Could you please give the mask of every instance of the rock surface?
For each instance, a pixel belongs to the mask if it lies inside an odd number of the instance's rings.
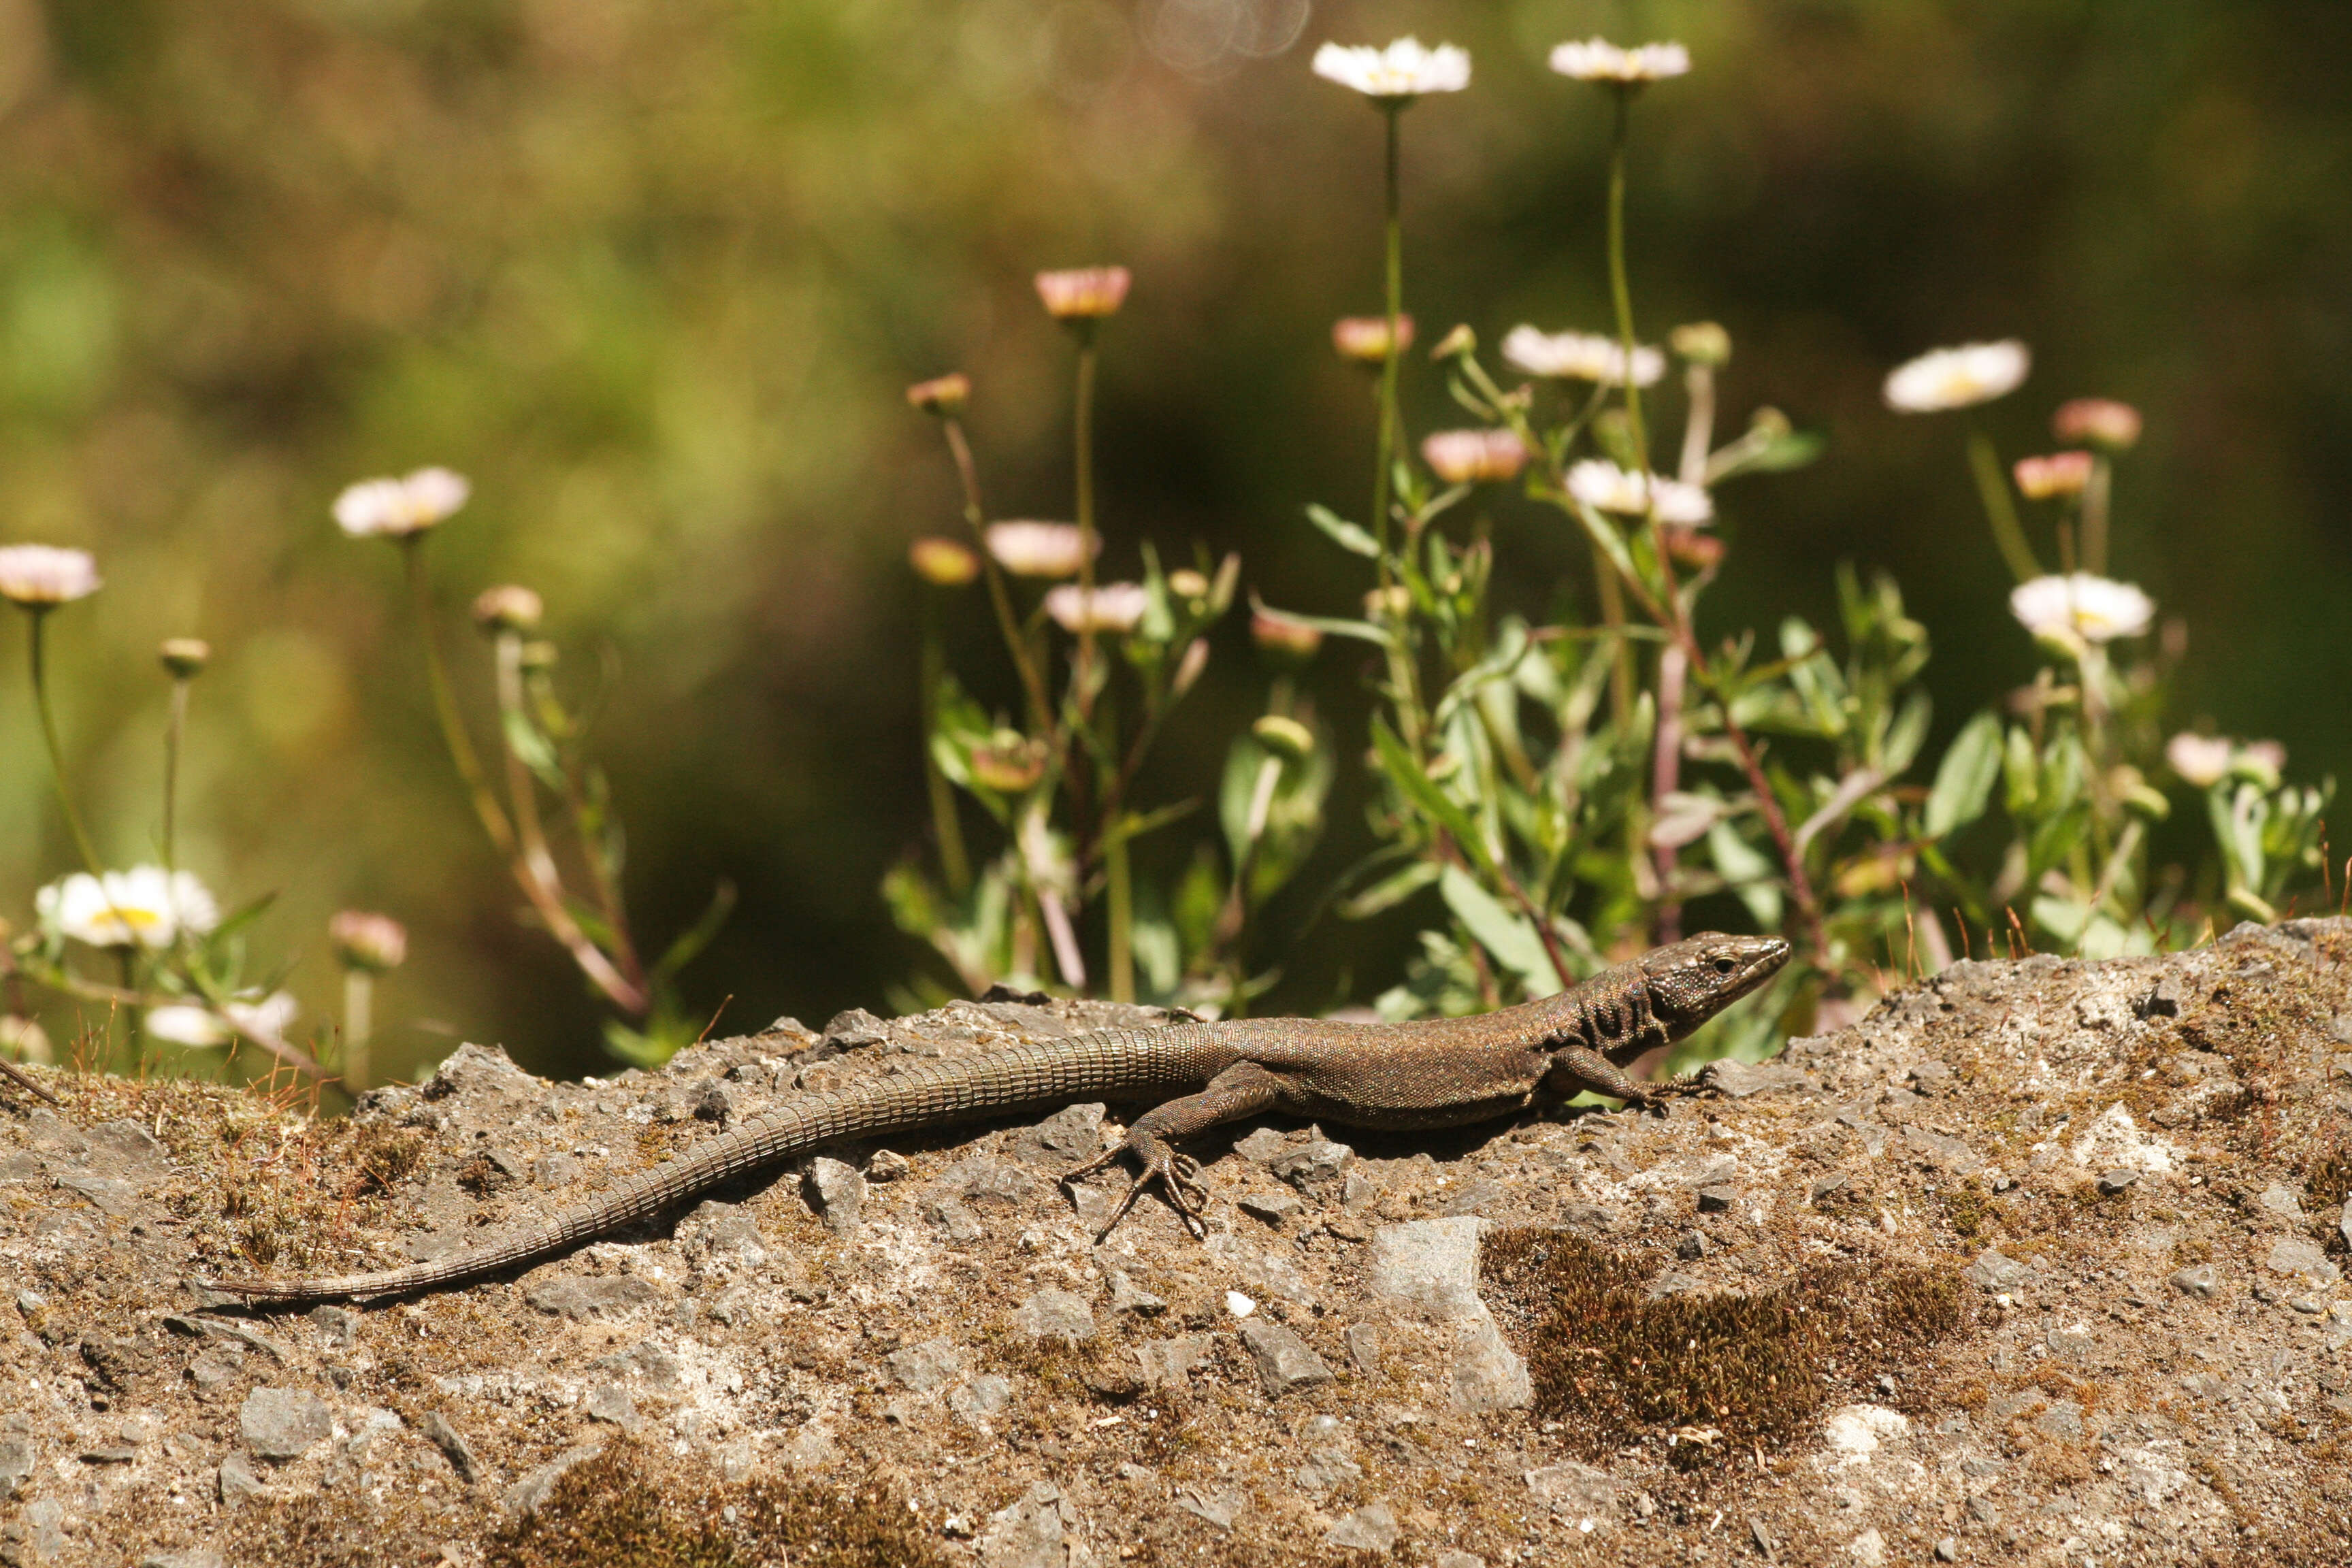
[[[1426,1135],[1265,1123],[1196,1147],[1212,1195],[1206,1247],[1150,1197],[1100,1242],[1093,1227],[1128,1177],[1107,1173],[1068,1195],[1053,1177],[1118,1135],[1136,1107],[1097,1108],[842,1146],[516,1276],[411,1301],[254,1317],[194,1298],[183,1277],[232,1262],[339,1272],[443,1254],[494,1226],[580,1198],[792,1093],[1019,1040],[1162,1021],[1155,1011],[1014,997],[887,1022],[865,1014],[696,1047],[659,1072],[551,1084],[467,1046],[422,1086],[373,1090],[351,1120],[319,1123],[205,1085],[43,1075],[64,1112],[0,1091],[0,1564],[481,1563],[553,1516],[571,1531],[604,1500],[657,1495],[680,1522],[780,1543],[879,1531],[904,1563],[1004,1564],[1622,1562],[2339,1563],[2352,1559],[2352,1290],[2344,1280],[2352,1159],[2352,924],[2303,921],[2164,960],[1955,965],[1764,1066],[1720,1065],[1664,1119],[1585,1106]],[[1899,1266],[1961,1304],[1916,1343],[1836,1340],[1777,1436],[1738,1442],[1744,1394],[1725,1380],[1721,1417],[1664,1420],[1669,1388],[1634,1384],[1604,1442],[1559,1369],[1609,1364],[1611,1333],[1769,1320],[1807,1269]],[[1528,1236],[1567,1238],[1622,1272],[1604,1325],[1511,1294],[1491,1261]]]

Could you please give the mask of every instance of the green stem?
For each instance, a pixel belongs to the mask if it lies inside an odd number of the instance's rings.
[[[2113,468],[2109,458],[2102,452],[2094,455],[2091,476],[2083,496],[2081,507],[2081,556],[2083,570],[2095,575],[2105,575],[2108,560],[2108,524]]]
[[[1041,735],[1052,739],[1052,706],[1043,679],[1020,626],[1001,567],[986,547],[987,519],[978,482],[976,465],[959,420],[943,416],[942,426],[964,495],[966,521],[971,529],[992,603],[1003,635],[1030,704],[1032,726]]]
[[[1625,252],[1624,200],[1626,183],[1626,155],[1633,88],[1626,87],[1617,89],[1608,200],[1608,242],[1611,285],[1623,357],[1623,397],[1631,438],[1646,479],[1651,468],[1633,365],[1635,341]]]
[[[53,780],[62,813],[78,851],[92,876],[103,876],[91,841],[71,798],[58,733],[46,680],[44,630],[47,606],[27,606],[30,619],[30,673],[40,723],[52,766]]]
[[[1381,367],[1372,521],[1379,546],[1379,584],[1384,590],[1390,584],[1388,544],[1401,345],[1399,340],[1402,308],[1402,259],[1400,131],[1401,103],[1384,103],[1385,120],[1385,316],[1387,327],[1387,352]]]
[[[1969,456],[1980,499],[1997,546],[2013,576],[2021,584],[2042,574],[2024,534],[1990,437],[1972,425],[1969,438]]]
[[[960,900],[971,889],[971,871],[951,788],[937,762],[930,742],[938,731],[938,693],[946,671],[934,596],[927,594],[922,662],[923,761],[943,875],[950,892]]]
[[[478,816],[499,853],[507,859],[515,859],[516,843],[512,826],[493,795],[457,705],[438,637],[433,598],[422,552],[422,532],[403,537],[401,546],[425,657],[431,692],[444,740]]]
[[[173,679],[165,742],[162,836],[162,860],[166,872],[175,869],[175,818],[176,785],[181,743],[185,725],[189,689],[187,679]]]
[[[1108,906],[1108,963],[1109,992],[1113,1002],[1131,1003],[1136,999],[1132,946],[1132,915],[1133,897],[1128,844],[1125,835],[1115,831],[1108,836],[1104,843]]]
[[[1083,607],[1074,684],[1077,712],[1083,720],[1091,710],[1096,638],[1092,622],[1096,584],[1095,558],[1097,542],[1091,446],[1092,409],[1096,374],[1095,321],[1090,318],[1076,321],[1078,345],[1074,418],[1076,510],[1080,537],[1079,582]]]
[[[372,1033],[372,1005],[373,976],[363,968],[351,967],[345,973],[343,1032],[344,1047],[340,1076],[344,1088],[355,1096],[368,1086],[369,1068],[368,1049]]]

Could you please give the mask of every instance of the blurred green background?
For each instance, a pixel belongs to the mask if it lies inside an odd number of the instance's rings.
[[[477,715],[486,706],[485,652],[457,613],[477,588],[511,579],[540,588],[576,680],[613,668],[599,738],[631,836],[630,900],[656,947],[730,877],[743,904],[687,985],[726,1031],[880,1001],[928,958],[889,925],[876,883],[924,835],[908,538],[956,525],[952,475],[903,384],[952,368],[976,379],[972,429],[998,515],[1067,516],[1068,352],[1029,286],[1035,268],[1122,261],[1137,285],[1108,337],[1100,458],[1110,573],[1132,573],[1138,540],[1243,552],[1248,584],[1286,607],[1345,611],[1364,584],[1300,516],[1309,499],[1362,514],[1370,429],[1362,380],[1329,353],[1330,319],[1378,308],[1377,116],[1307,68],[1314,44],[1418,33],[1472,49],[1474,87],[1407,117],[1408,301],[1424,328],[1602,327],[1603,100],[1542,65],[1563,37],[1682,38],[1697,65],[1640,104],[1630,224],[1643,333],[1704,316],[1730,328],[1729,418],[1768,401],[1832,441],[1818,467],[1725,493],[1732,555],[1708,630],[1832,616],[1835,562],[1890,568],[1936,637],[1939,735],[2031,671],[1948,419],[1896,418],[1877,401],[1885,369],[1933,344],[2015,333],[2037,351],[2028,387],[1987,411],[2009,457],[2048,448],[2048,410],[2090,392],[2137,402],[2150,432],[2119,478],[2117,566],[2189,626],[2174,717],[2285,742],[2294,775],[2352,772],[2352,9],[2332,0],[1728,0],[1339,5],[1237,0],[0,0],[0,537],[93,549],[109,585],[53,620],[63,720],[88,815],[115,864],[152,857],[163,697],[156,639],[198,634],[220,651],[196,691],[182,854],[227,901],[283,889],[257,942],[300,959],[290,982],[315,1022],[334,1007],[325,916],[355,904],[406,921],[415,953],[382,994],[383,1069],[406,1073],[460,1037],[501,1041],[541,1070],[598,1071],[594,1010],[553,944],[529,931],[439,752],[389,547],[340,538],[326,509],[344,482],[437,461],[472,476],[476,499],[431,544]],[[38,756],[15,616],[0,662],[0,916],[23,924],[35,886],[71,868]],[[1205,792],[1264,686],[1237,621],[1171,739],[1151,799]],[[1414,910],[1379,929],[1315,926],[1274,1004],[1318,1008],[1393,982]],[[1507,505],[1494,519],[1507,572],[1533,601],[1583,587],[1583,546]],[[1331,833],[1290,920],[1366,840],[1347,741]],[[957,660],[992,700],[1012,696],[976,600],[958,608]],[[1335,646],[1317,673],[1325,716],[1360,738],[1362,668]],[[1415,431],[1456,422],[1419,355],[1406,373]]]

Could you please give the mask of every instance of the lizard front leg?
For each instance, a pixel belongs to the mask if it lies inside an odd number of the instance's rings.
[[[1200,1218],[1206,1194],[1198,1181],[1198,1163],[1171,1147],[1174,1141],[1192,1137],[1219,1124],[1279,1108],[1291,1100],[1290,1087],[1285,1079],[1256,1063],[1243,1060],[1220,1073],[1199,1093],[1167,1101],[1137,1119],[1119,1145],[1061,1177],[1064,1184],[1075,1182],[1115,1163],[1122,1153],[1134,1153],[1140,1169],[1097,1238],[1107,1235],[1125,1216],[1143,1190],[1156,1183],[1195,1237],[1206,1237]]]
[[[1584,1047],[1571,1044],[1554,1049],[1545,1086],[1564,1100],[1587,1089],[1664,1112],[1660,1089],[1635,1080],[1601,1055]]]

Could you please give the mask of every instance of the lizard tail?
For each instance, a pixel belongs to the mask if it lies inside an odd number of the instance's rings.
[[[495,1275],[565,1252],[596,1237],[649,1218],[730,1179],[826,1143],[894,1130],[943,1126],[1092,1093],[1129,1093],[1197,1079],[1200,1069],[1181,1038],[1194,1031],[1179,1028],[1105,1033],[929,1063],[830,1090],[803,1093],[762,1115],[553,1215],[436,1259],[380,1271],[299,1280],[242,1275],[191,1278],[192,1287],[242,1299],[247,1305],[286,1305],[413,1294]]]

